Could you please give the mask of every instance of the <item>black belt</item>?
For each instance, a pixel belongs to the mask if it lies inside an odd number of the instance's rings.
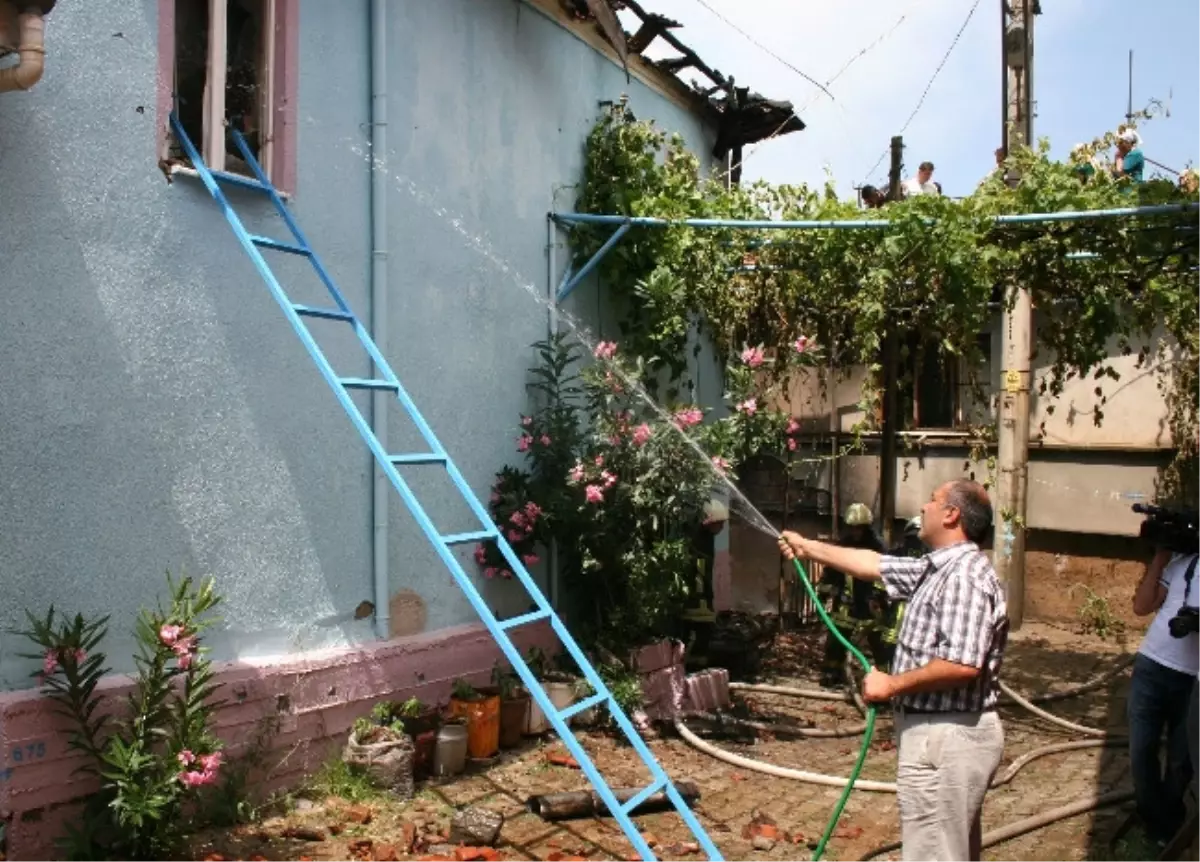
[[[895,711],[907,714],[926,715],[973,714],[980,714],[997,711],[995,705],[980,709],[960,710],[923,709],[910,707],[902,704],[898,704],[894,707]]]

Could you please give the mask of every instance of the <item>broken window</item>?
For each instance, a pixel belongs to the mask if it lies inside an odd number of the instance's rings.
[[[175,0],[175,30],[174,85],[175,107],[182,125],[211,170],[253,174],[234,141],[231,129],[241,131],[251,152],[259,160],[268,176],[272,176],[272,125],[274,113],[274,31],[276,0]],[[172,157],[184,158],[177,141],[172,143]]]
[[[968,420],[976,396],[961,357],[945,352],[939,339],[910,333],[902,348],[898,400],[901,425],[904,429],[952,429],[960,427]],[[978,336],[978,347],[983,358],[982,380],[986,381],[991,359],[991,340],[988,334]]]

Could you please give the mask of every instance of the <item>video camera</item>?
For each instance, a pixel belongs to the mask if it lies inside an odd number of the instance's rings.
[[[1200,551],[1200,517],[1196,510],[1182,507],[1164,507],[1145,504],[1133,504],[1132,511],[1146,516],[1139,531],[1140,537],[1153,545],[1181,555],[1197,555]],[[1193,558],[1189,563],[1185,578],[1186,583],[1183,603],[1173,618],[1168,620],[1169,633],[1173,638],[1180,639],[1200,630],[1200,609],[1187,603],[1197,566],[1197,559]]]
[[[1139,503],[1132,506],[1134,512],[1146,516],[1140,528],[1139,537],[1151,544],[1179,554],[1194,554],[1200,552],[1200,514],[1194,509],[1183,507],[1167,507]]]

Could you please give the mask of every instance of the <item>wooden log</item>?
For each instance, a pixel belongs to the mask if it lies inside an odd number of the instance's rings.
[[[593,790],[534,795],[526,800],[526,808],[545,820],[555,821],[596,816],[611,816],[608,808]],[[631,813],[640,814],[671,808],[671,804],[665,793],[661,791],[650,796]],[[675,782],[676,789],[689,807],[701,797],[698,785],[688,781]],[[637,795],[642,788],[613,788],[612,792],[619,802],[625,802]]]

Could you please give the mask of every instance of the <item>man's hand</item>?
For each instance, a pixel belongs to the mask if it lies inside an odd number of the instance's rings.
[[[893,677],[872,667],[862,681],[862,698],[869,703],[885,702],[893,698]]]
[[[785,531],[780,534],[778,541],[781,553],[787,560],[804,559],[808,559],[809,555],[806,550],[806,541],[800,534],[790,531]]]

